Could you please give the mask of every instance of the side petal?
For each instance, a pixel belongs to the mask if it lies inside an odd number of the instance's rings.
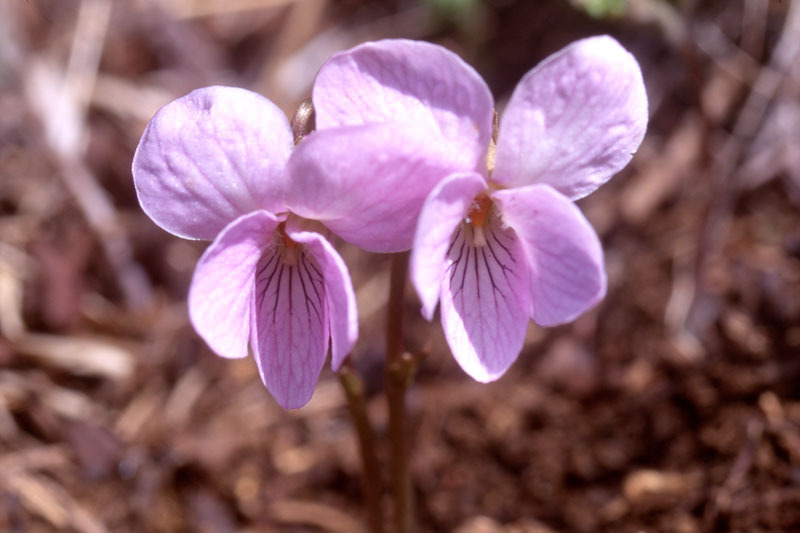
[[[446,338],[453,354],[462,369],[478,382],[489,382],[499,378],[517,358],[523,346],[530,308],[530,292],[526,262],[519,240],[512,230],[502,227],[496,218],[485,230],[485,244],[477,246],[471,244],[473,234],[471,226],[463,223],[457,231],[448,255],[446,274],[441,287],[441,319]]]
[[[464,220],[476,195],[488,187],[482,176],[475,173],[458,173],[450,176],[438,184],[426,199],[419,217],[410,260],[410,278],[422,303],[422,314],[428,320],[432,320],[435,308],[440,296],[441,286],[445,273],[448,250],[454,243],[454,235],[458,227]]]
[[[352,349],[358,337],[358,318],[355,295],[349,272],[342,258],[326,238],[315,232],[302,230],[294,226],[292,218],[287,224],[287,234],[295,241],[302,244],[307,252],[313,257],[315,261],[302,263],[302,267],[312,269],[317,268],[314,263],[320,268],[318,273],[323,277],[330,324],[332,367],[336,372]]]
[[[493,98],[486,84],[477,72],[457,55],[440,46],[424,42],[397,39],[369,42],[333,56],[321,67],[314,84],[312,96],[315,107],[317,128],[322,129],[337,126],[389,122],[413,122],[427,129],[440,131],[454,150],[464,156],[464,169],[475,170],[485,166],[484,158],[492,131]]]
[[[603,253],[597,234],[575,204],[548,185],[534,185],[517,189],[505,190],[493,193],[492,197],[499,206],[504,222],[514,230],[521,239],[529,267],[533,321],[543,326],[553,326],[571,321],[600,301],[606,293],[606,276],[603,259]]]
[[[336,128],[318,131],[299,144],[289,160],[288,171],[291,178],[287,198],[287,205],[291,211],[303,217],[319,220],[343,239],[369,251],[391,252],[409,249],[412,243],[417,218],[426,197],[437,183],[459,167],[442,148],[437,136],[432,136],[414,125],[396,123]]]
[[[251,342],[261,378],[268,390],[280,405],[288,409],[301,407],[309,401],[312,395],[327,354],[329,338],[329,315],[325,282],[322,270],[313,256],[302,244],[297,244],[291,260],[284,250],[277,248],[263,255],[257,267],[253,306]]]
[[[203,254],[195,269],[188,297],[188,307],[190,319],[195,329],[215,353],[225,358],[242,358],[248,355],[247,345],[249,340],[256,265],[260,259],[263,251],[269,244],[279,221],[266,211],[258,211],[240,217],[225,228]]]
[[[274,213],[284,210],[285,165],[293,146],[292,135],[286,117],[273,103],[258,94],[242,89],[226,87],[208,87],[194,91],[162,107],[147,125],[134,155],[132,172],[139,201],[144,211],[163,229],[184,238],[211,239],[230,222],[241,215],[259,209],[264,209]]]
[[[584,197],[604,183],[627,164],[640,144],[645,132],[648,118],[647,98],[640,69],[636,59],[611,37],[601,36],[578,41],[549,57],[524,76],[516,88],[501,118],[493,179],[506,186],[515,187],[538,183],[548,184],[573,200]]]

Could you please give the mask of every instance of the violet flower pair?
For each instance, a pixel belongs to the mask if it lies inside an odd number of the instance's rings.
[[[213,87],[198,90],[163,107],[147,126],[133,161],[133,174],[141,206],[159,226],[183,238],[214,239],[197,266],[189,294],[190,321],[214,351],[224,357],[246,357],[250,345],[266,387],[283,407],[300,407],[310,399],[330,345],[334,370],[338,369],[357,339],[357,313],[349,273],[329,240],[331,233],[368,251],[393,252],[412,249],[410,272],[426,318],[431,320],[438,301],[447,342],[461,367],[477,381],[492,381],[504,373],[521,351],[529,318],[545,327],[570,321],[599,301],[607,290],[602,250],[596,234],[573,202],[596,189],[627,164],[643,137],[647,121],[647,100],[639,68],[634,58],[609,36],[579,40],[546,60],[522,78],[501,117],[498,136],[493,140],[493,97],[481,77],[455,54],[430,43],[396,40],[367,43],[333,56],[321,67],[312,90],[317,130],[294,148],[288,121],[269,100],[243,89]]]

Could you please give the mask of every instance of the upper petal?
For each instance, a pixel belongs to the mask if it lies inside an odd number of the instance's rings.
[[[329,311],[327,303],[326,286],[322,270],[313,255],[301,244],[295,244],[292,259],[288,259],[279,245],[263,255],[257,267],[253,305],[251,343],[261,378],[267,388],[279,404],[288,409],[301,407],[309,401],[312,395],[327,354],[329,337]]]
[[[605,182],[628,163],[644,136],[648,118],[647,99],[640,69],[636,59],[611,37],[602,36],[577,41],[549,57],[524,76],[516,88],[501,118],[493,179],[499,183],[513,187],[537,183],[549,184],[571,199],[577,199],[587,195]]]
[[[168,104],[158,111],[146,127],[134,156],[132,170],[138,197],[143,210],[163,229],[185,238],[211,239],[230,222],[242,214],[263,208],[274,213],[284,210],[285,165],[293,146],[292,136],[286,117],[273,103],[258,94],[242,89],[226,87],[209,87],[196,90]]]
[[[547,185],[533,185],[526,187],[495,192],[492,197],[499,206],[504,222],[513,229],[521,239],[529,267],[531,295],[534,321],[543,326],[551,326],[569,322],[593,306],[604,297],[606,290],[606,275],[603,260],[603,253],[597,234],[575,204],[558,192]]]
[[[242,358],[248,355],[248,344],[251,320],[250,315],[254,291],[255,269],[265,247],[269,245],[279,221],[266,211],[258,211],[243,216],[228,225],[207,249],[196,266],[189,292],[188,308],[191,321],[196,331],[219,356],[230,358]]]
[[[445,273],[447,253],[453,241],[453,235],[466,216],[476,195],[488,187],[482,176],[475,173],[455,173],[439,183],[427,198],[420,214],[409,264],[411,280],[422,303],[422,314],[427,320],[431,320],[440,295],[442,280]]]
[[[425,198],[438,182],[460,166],[447,150],[443,150],[440,137],[413,124],[388,123],[337,128],[318,131],[299,144],[289,160],[288,169],[291,179],[286,199],[289,209],[301,216],[318,220],[345,240],[370,251],[393,252],[410,248],[418,216]]]
[[[319,274],[323,277],[330,320],[331,352],[332,359],[331,364],[334,371],[338,370],[344,360],[352,349],[358,337],[358,317],[355,296],[349,272],[342,258],[329,242],[321,235],[312,231],[304,231],[294,225],[291,218],[286,227],[287,234],[295,241],[303,244],[304,248],[316,261],[304,263],[310,269],[316,268],[314,262],[319,268]]]
[[[519,240],[513,231],[502,227],[496,216],[491,216],[484,227],[485,243],[479,246],[473,243],[474,232],[470,224],[462,223],[456,231],[447,258],[446,273],[441,290],[441,319],[446,338],[453,354],[462,369],[477,381],[486,382],[499,378],[517,358],[523,346],[530,308],[530,294],[526,262]]]
[[[454,150],[462,156],[464,170],[475,170],[483,166],[492,126],[493,101],[490,91],[478,73],[455,54],[440,46],[425,42],[405,40],[383,40],[364,44],[332,56],[321,68],[314,83],[313,92],[317,129],[323,129],[335,126],[404,121],[416,123],[427,129],[439,130]]]

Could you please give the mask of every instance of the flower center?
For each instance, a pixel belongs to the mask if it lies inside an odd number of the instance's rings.
[[[492,201],[487,195],[482,194],[475,198],[475,202],[468,213],[466,221],[472,226],[473,234],[472,245],[477,246],[482,246],[486,244],[486,237],[484,229],[486,221],[492,206]]]
[[[285,230],[285,222],[282,222],[278,227],[281,238],[283,243],[282,254],[283,263],[289,266],[293,266],[297,264],[298,256],[298,243],[290,238]]]

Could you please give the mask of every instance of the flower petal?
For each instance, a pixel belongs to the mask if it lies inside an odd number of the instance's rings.
[[[251,343],[261,378],[268,390],[280,405],[288,409],[301,407],[309,401],[312,395],[327,354],[329,337],[329,317],[325,281],[321,270],[315,259],[301,243],[293,248],[294,258],[290,260],[284,250],[278,247],[263,255],[257,267],[251,339]]]
[[[427,320],[431,320],[440,296],[442,280],[444,277],[448,252],[456,229],[465,218],[476,195],[487,188],[484,178],[476,173],[457,173],[451,175],[437,185],[427,198],[421,212],[417,226],[410,261],[410,277],[422,303],[422,314]]]
[[[457,229],[448,254],[446,275],[442,282],[441,297],[441,317],[446,338],[454,356],[464,371],[477,381],[488,382],[499,378],[517,358],[523,346],[530,308],[530,293],[526,263],[520,242],[512,230],[501,228],[499,221],[495,218],[485,228],[486,244],[478,246],[471,244],[474,234],[471,226],[465,223]]]
[[[344,127],[318,131],[299,144],[289,160],[288,171],[291,178],[286,201],[290,210],[300,216],[320,221],[345,240],[370,251],[393,252],[410,248],[418,216],[425,198],[438,182],[459,167],[450,157],[436,137],[414,125],[396,123]]]
[[[420,125],[422,129],[440,131],[451,145],[451,149],[463,156],[463,170],[478,170],[486,167],[484,159],[492,129],[493,98],[486,84],[477,72],[457,55],[440,46],[425,42],[405,40],[384,40],[364,44],[332,56],[321,68],[314,83],[313,92],[317,128],[322,129],[337,126],[389,122],[410,122]]]
[[[549,57],[524,76],[513,93],[501,119],[493,180],[510,187],[539,183],[548,184],[573,200],[586,196],[605,182],[628,163],[643,138],[648,120],[647,99],[639,65],[633,56],[611,37],[601,36],[578,41]]]
[[[325,237],[315,232],[300,230],[291,219],[287,223],[286,231],[290,238],[303,245],[305,249],[316,261],[304,264],[309,268],[315,268],[314,262],[318,265],[324,281],[326,298],[330,320],[330,329],[332,358],[331,365],[336,372],[352,349],[358,337],[358,318],[355,295],[349,272],[342,258]]]
[[[211,239],[230,222],[242,214],[262,208],[275,213],[283,210],[283,192],[285,185],[285,165],[293,146],[292,135],[286,118],[274,104],[258,94],[242,89],[226,87],[209,87],[196,90],[164,106],[151,120],[144,131],[133,160],[132,171],[139,201],[144,211],[163,229],[185,238]]]
[[[529,267],[534,322],[544,326],[553,326],[571,321],[601,300],[606,293],[606,275],[603,260],[603,253],[597,234],[575,204],[548,185],[535,185],[526,187],[495,192],[492,196],[499,206],[504,222],[514,230],[522,241]]]
[[[215,353],[225,358],[242,358],[248,355],[247,343],[249,339],[251,319],[250,315],[254,292],[254,276],[257,263],[261,257],[263,249],[267,247],[279,222],[273,215],[264,211],[258,211],[241,217],[227,226],[207,249],[196,266],[189,292],[188,308],[191,321],[195,329]]]

